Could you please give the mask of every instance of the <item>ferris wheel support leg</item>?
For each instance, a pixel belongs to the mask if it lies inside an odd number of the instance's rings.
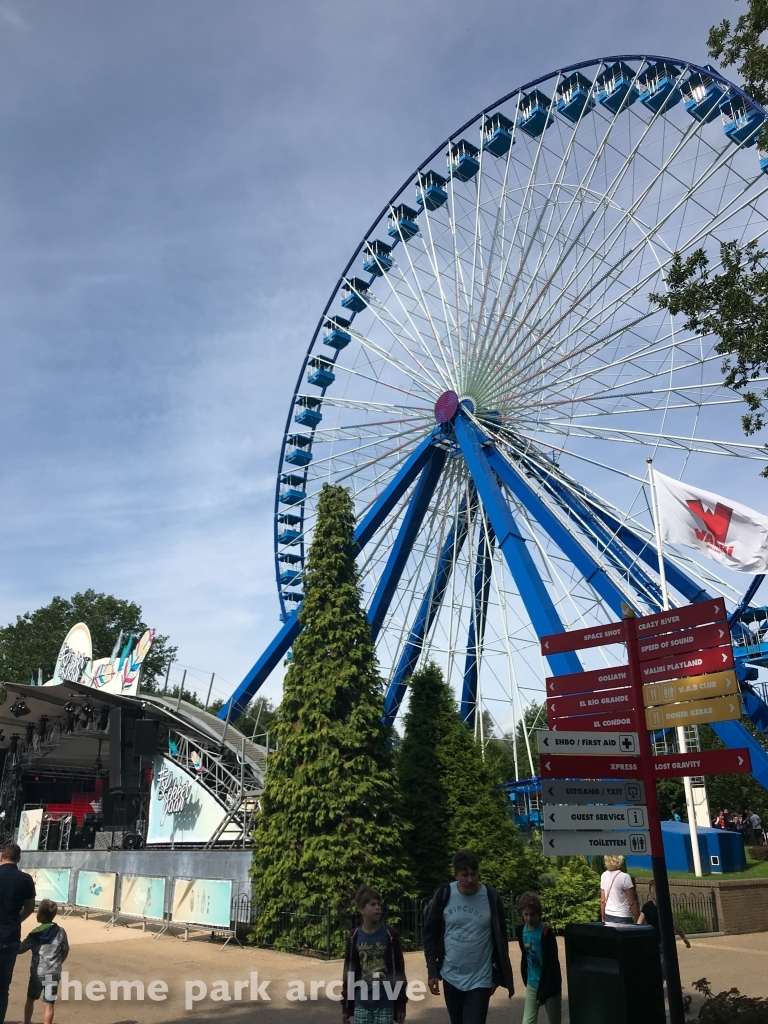
[[[490,525],[488,530],[481,530],[475,567],[474,582],[474,605],[469,627],[463,682],[461,705],[461,718],[470,727],[474,727],[477,705],[477,692],[479,672],[479,664],[483,646],[488,599],[492,574],[492,557],[495,538]]]
[[[541,637],[551,633],[564,632],[563,624],[526,545],[482,446],[485,437],[460,414],[456,421],[455,433],[470,473],[494,531],[500,548],[512,574],[537,636]],[[575,652],[547,656],[550,668],[554,675],[570,674],[584,670]]]
[[[419,531],[446,461],[448,451],[441,447],[432,447],[411,498],[406,512],[368,609],[368,616],[374,641],[379,633]]]
[[[457,517],[443,545],[432,579],[422,601],[390,682],[385,697],[385,721],[390,725],[394,723],[407,688],[407,679],[412,675],[422,651],[424,639],[428,634],[440,608],[452,574],[454,562],[462,548],[467,535],[475,504],[473,492],[469,513],[467,498],[462,500]]]
[[[522,477],[514,467],[496,451],[492,450],[488,457],[489,464],[501,481],[541,526],[592,587],[617,616],[621,616],[623,603],[633,606],[635,611],[639,611],[628,593],[623,593],[606,574],[604,568],[580,543]]]
[[[608,525],[623,544],[654,570],[658,569],[658,553],[654,544],[638,535],[628,527],[617,520],[605,510],[594,509],[594,513]],[[689,577],[673,562],[665,556],[664,561],[665,572],[668,584],[680,593],[691,603],[708,600],[713,596],[698,583]]]
[[[542,473],[539,466],[533,466],[533,472],[538,478],[541,484],[567,513],[575,514],[579,519],[587,522],[603,547],[604,552],[612,559],[620,572],[626,573],[629,581],[638,592],[642,592],[651,605],[661,611],[663,604],[659,583],[640,565],[635,552],[620,542],[615,531],[599,516],[593,506],[584,500],[581,496],[562,484],[558,479],[551,474]]]
[[[430,459],[434,450],[434,444],[442,431],[436,429],[414,451],[378,498],[355,530],[354,538],[360,548],[364,547],[381,525],[410,485]]]
[[[282,628],[263,653],[232,696],[223,706],[216,717],[222,720],[236,720],[245,709],[252,698],[290,648],[302,629],[296,611],[289,615]]]

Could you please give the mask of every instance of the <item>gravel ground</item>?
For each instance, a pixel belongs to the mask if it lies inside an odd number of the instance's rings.
[[[70,980],[79,981],[83,988],[82,1000],[75,1000],[76,988],[71,989],[69,999],[58,1001],[55,1018],[60,1024],[173,1024],[198,1020],[205,1022],[288,1024],[340,1020],[340,1007],[324,995],[324,985],[341,977],[341,961],[325,962],[266,950],[242,949],[210,942],[207,934],[193,934],[188,943],[168,934],[155,939],[151,932],[143,933],[138,926],[106,928],[102,921],[71,917],[61,922],[67,930],[72,951],[66,965]],[[735,986],[746,994],[768,996],[768,932],[741,936],[717,936],[693,939],[691,951],[678,944],[684,990],[690,993],[693,980],[707,976],[716,991]],[[8,1024],[22,1020],[29,965],[29,954],[18,958],[7,1016]],[[448,1024],[442,1000],[428,994],[422,999],[409,1002],[407,1018],[425,1024]],[[492,999],[489,1024],[520,1024],[524,1000],[517,994],[511,1001],[500,991]],[[405,955],[409,981],[427,981],[423,955],[416,953]],[[134,987],[130,1001],[118,987],[115,1000],[110,998],[111,982],[142,981],[145,988],[144,1001],[138,1001]],[[256,989],[269,981],[266,991],[272,1001],[250,1000],[252,973],[257,974]],[[86,987],[89,982],[103,982],[105,998],[97,1002],[87,998]],[[154,980],[167,984],[167,999],[150,1000],[149,986]],[[307,999],[292,1001],[287,998],[290,982],[303,982]],[[516,948],[511,950],[516,983],[521,988]],[[192,996],[206,995],[185,1008],[187,985]],[[39,1003],[33,1021],[42,1021],[42,1009]],[[90,989],[93,996],[101,994],[98,984]],[[569,1020],[566,1000],[563,1015],[564,1024]],[[243,982],[237,999],[235,981]],[[318,998],[311,1000],[313,980]],[[152,991],[162,996],[162,985]],[[561,963],[565,958],[561,943]]]

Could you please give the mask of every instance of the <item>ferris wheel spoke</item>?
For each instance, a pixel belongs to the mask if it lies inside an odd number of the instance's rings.
[[[404,327],[391,313],[389,309],[376,302],[371,302],[367,307],[379,323],[416,364],[422,374],[393,356],[369,337],[350,327],[350,333],[362,344],[369,348],[392,365],[406,373],[413,379],[420,379],[423,385],[434,393],[439,395],[443,383],[439,369],[436,365],[437,377],[433,375],[416,355],[405,343],[404,339],[409,337],[408,331]],[[383,308],[399,328],[399,333],[392,330],[391,326],[381,314]],[[415,339],[409,339],[415,343]]]
[[[744,458],[764,460],[766,456],[766,445],[754,445],[738,442],[729,442],[669,435],[647,431],[631,431],[614,428],[580,425],[577,429],[571,424],[559,424],[553,420],[541,428],[543,432],[561,433],[566,429],[573,436],[647,446],[650,442],[662,447],[709,454],[736,456]]]

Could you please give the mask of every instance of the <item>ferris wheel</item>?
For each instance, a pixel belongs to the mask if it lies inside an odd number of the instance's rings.
[[[648,455],[670,474],[710,481],[724,460],[765,460],[764,447],[746,442],[740,428],[741,398],[722,386],[722,371],[711,340],[692,336],[648,298],[661,290],[672,255],[705,247],[716,270],[721,240],[763,241],[768,228],[764,195],[768,181],[754,144],[767,115],[763,108],[713,69],[670,58],[638,55],[597,59],[561,70],[514,90],[473,118],[427,157],[378,215],[340,275],[312,337],[288,411],[275,496],[275,563],[283,628],[220,714],[243,708],[298,635],[303,570],[324,482],[350,487],[359,517],[360,570],[387,695],[387,716],[394,722],[407,691],[407,679],[423,658],[439,662],[460,698],[464,719],[482,731],[485,711],[501,731],[512,732],[529,702],[544,698],[544,676],[593,667],[573,654],[541,659],[539,636],[612,619],[628,604],[641,614],[661,608],[658,564],[644,478]],[[666,573],[675,605],[722,593],[737,603],[740,593],[681,550],[668,552]]]

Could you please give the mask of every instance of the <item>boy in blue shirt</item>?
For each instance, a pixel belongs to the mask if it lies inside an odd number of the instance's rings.
[[[561,1024],[562,979],[556,938],[552,929],[542,922],[542,907],[540,899],[535,893],[525,892],[517,902],[525,923],[517,927],[517,935],[522,954],[521,971],[526,990],[523,1024],[536,1024],[541,1006],[545,1006],[549,1024]]]

